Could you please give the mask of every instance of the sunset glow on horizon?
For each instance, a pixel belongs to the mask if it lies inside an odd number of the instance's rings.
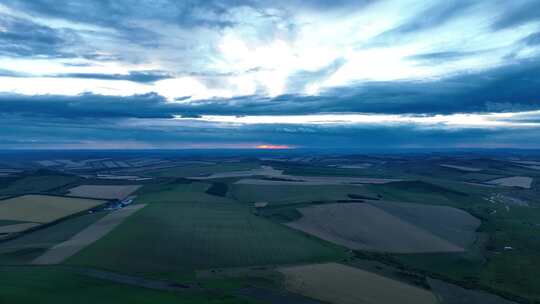
[[[254,148],[261,149],[292,149],[293,147],[286,145],[279,145],[263,144],[264,145],[259,145]]]

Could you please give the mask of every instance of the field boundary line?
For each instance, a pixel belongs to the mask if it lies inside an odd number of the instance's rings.
[[[77,253],[89,245],[102,238],[123,222],[128,217],[146,206],[146,204],[138,204],[129,206],[113,212],[107,215],[84,229],[65,242],[58,244],[50,249],[42,255],[32,261],[32,264],[37,265],[47,265],[58,264]]]

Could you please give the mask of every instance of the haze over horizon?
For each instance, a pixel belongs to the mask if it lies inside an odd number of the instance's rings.
[[[373,0],[305,1],[211,0],[207,1],[137,0],[98,1],[4,0],[0,5],[0,149],[58,149],[303,148],[426,148],[540,148],[540,2],[532,0],[504,1],[433,1]]]

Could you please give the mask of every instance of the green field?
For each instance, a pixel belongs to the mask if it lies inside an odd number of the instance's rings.
[[[493,253],[489,255],[486,267],[480,274],[480,280],[498,289],[516,293],[534,298],[540,301],[540,279],[537,274],[540,273],[540,235],[540,209],[536,208],[520,207],[516,206],[510,208],[510,212],[505,212],[501,211],[496,214],[495,226],[495,232],[493,237],[488,245],[496,251],[503,251],[499,253]],[[510,246],[515,249],[509,251],[504,251],[500,250],[505,246]]]
[[[343,250],[249,213],[246,208],[233,204],[207,203],[153,203],[125,221],[121,226],[99,241],[88,247],[68,261],[68,264],[90,266],[128,273],[137,273],[147,275],[172,277],[179,275],[191,274],[195,270],[202,269],[277,264],[284,264],[334,260],[346,257]]]
[[[478,244],[465,253],[447,254],[400,255],[395,258],[402,264],[431,273],[435,273],[461,282],[467,286],[483,288],[531,299],[540,300],[540,280],[537,275],[540,271],[540,257],[538,253],[540,249],[540,226],[534,226],[540,224],[540,212],[537,208],[519,207],[511,207],[509,213],[503,208],[488,222],[484,222],[484,241],[480,240]],[[509,251],[502,250],[506,246],[510,246],[514,249]],[[485,236],[487,233],[490,237]]]
[[[221,197],[214,195],[207,194],[206,191],[211,187],[211,183],[195,182],[190,183],[180,183],[156,186],[150,186],[142,189],[142,194],[138,196],[137,201],[139,203],[153,203],[157,202],[164,203],[197,202],[233,203],[233,201],[224,197]]]
[[[55,174],[52,172],[44,171],[46,172],[40,172],[27,176],[23,176],[19,178],[10,179],[3,187],[0,187],[0,195],[15,195],[29,193],[40,193],[53,191],[61,188],[69,184],[75,183],[80,179],[75,176]]]
[[[230,197],[244,203],[255,202],[260,201],[267,202],[271,205],[298,203],[307,203],[315,201],[333,201],[343,199],[349,199],[348,194],[367,195],[374,194],[364,186],[335,185],[313,186],[277,185],[262,185],[240,184],[232,184],[229,193]]]
[[[20,268],[7,268],[0,268],[0,276],[7,279],[0,284],[0,303],[36,304],[68,304],[75,303],[80,304],[109,303],[114,304],[118,303],[151,304],[159,303],[164,304],[170,303],[181,304],[234,304],[238,303],[245,304],[258,302],[218,292],[189,291],[183,292],[176,292],[160,291],[120,284],[84,276],[59,268],[44,267]]]

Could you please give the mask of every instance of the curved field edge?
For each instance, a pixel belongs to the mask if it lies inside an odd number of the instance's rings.
[[[465,250],[459,243],[466,245],[474,240],[474,232],[480,223],[476,220],[474,224],[469,225],[469,220],[475,220],[472,216],[456,209],[452,218],[465,219],[461,221],[451,221],[445,220],[445,214],[455,210],[447,207],[429,206],[402,203],[372,202],[368,203],[354,203],[326,204],[307,207],[299,209],[303,216],[299,219],[286,225],[313,235],[328,241],[356,250],[369,250],[398,253],[439,252],[460,252]],[[467,240],[456,240],[455,235],[448,235],[447,229],[469,231],[472,237],[467,236]],[[439,230],[440,233],[432,233],[431,230]],[[444,226],[439,226],[436,222],[441,222]],[[446,239],[438,236],[446,234]],[[434,222],[429,217],[435,217]]]

